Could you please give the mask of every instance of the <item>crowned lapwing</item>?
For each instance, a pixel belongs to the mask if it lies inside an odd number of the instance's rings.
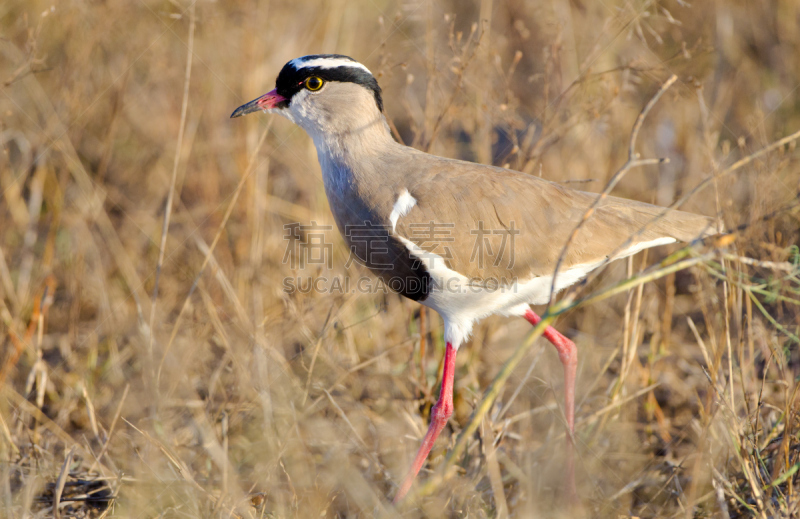
[[[309,55],[289,61],[278,74],[275,89],[233,111],[232,118],[260,110],[282,115],[306,130],[315,144],[329,203],[338,227],[356,257],[397,292],[438,312],[443,320],[446,346],[440,395],[431,412],[431,423],[412,465],[395,496],[395,503],[404,497],[453,411],[453,385],[456,354],[478,320],[494,314],[523,317],[535,325],[541,320],[528,305],[548,303],[552,285],[557,292],[583,279],[589,272],[611,260],[628,257],[643,249],[680,241],[687,242],[716,232],[716,224],[711,218],[674,210],[659,218],[663,207],[612,197],[605,198],[575,236],[553,284],[555,266],[566,240],[598,195],[568,189],[559,184],[507,169],[435,156],[396,142],[383,115],[382,91],[368,67],[344,55]],[[555,346],[564,369],[567,440],[567,476],[570,494],[574,495],[574,469],[572,437],[574,430],[574,392],[577,361],[576,344],[550,326],[543,335]]]

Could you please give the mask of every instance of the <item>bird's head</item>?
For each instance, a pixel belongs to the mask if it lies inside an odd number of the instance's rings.
[[[230,117],[237,117],[260,110],[280,114],[299,125],[313,136],[322,133],[351,133],[375,124],[383,124],[381,90],[376,80],[367,67],[347,56],[331,54],[305,56],[291,60],[281,70],[276,80],[276,88],[260,97],[237,108]]]

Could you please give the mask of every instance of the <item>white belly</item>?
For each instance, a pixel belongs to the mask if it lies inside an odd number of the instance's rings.
[[[435,310],[442,316],[445,326],[445,340],[457,347],[469,338],[474,322],[491,315],[522,316],[531,304],[543,304],[548,302],[552,283],[552,276],[541,276],[523,280],[506,280],[506,285],[498,282],[471,280],[458,272],[447,268],[444,258],[436,254],[425,251],[409,240],[399,237],[409,250],[426,268],[431,277],[428,296],[420,303]],[[593,264],[576,266],[558,274],[555,288],[557,292],[577,282],[603,262]]]

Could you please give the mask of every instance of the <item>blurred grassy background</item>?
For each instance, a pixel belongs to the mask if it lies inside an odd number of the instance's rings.
[[[283,278],[301,275],[357,278],[363,271],[344,268],[348,252],[334,231],[333,269],[286,266],[285,223],[332,225],[313,145],[303,132],[280,118],[261,115],[230,121],[231,110],[273,88],[275,75],[287,60],[306,54],[335,52],[352,56],[373,70],[383,89],[387,115],[403,142],[438,154],[509,167],[597,192],[625,160],[630,128],[640,109],[671,73],[680,77],[647,118],[637,147],[643,157],[669,157],[670,164],[631,171],[613,194],[667,205],[707,177],[800,127],[800,5],[797,1],[507,0],[464,2],[328,1],[5,1],[0,6],[0,504],[7,517],[49,516],[61,473],[63,513],[133,517],[363,517],[395,514],[388,501],[411,461],[437,393],[442,344],[441,322],[432,311],[423,328],[426,347],[422,356],[419,305],[390,294],[284,293]],[[683,208],[723,218],[728,229],[746,225],[727,250],[759,261],[708,263],[598,304],[574,310],[556,324],[579,345],[578,482],[584,507],[570,512],[561,505],[563,447],[562,376],[554,350],[540,340],[514,374],[450,479],[405,507],[405,516],[515,517],[790,517],[797,513],[798,423],[796,404],[800,283],[798,275],[798,162],[793,143],[719,178]],[[456,413],[428,464],[434,471],[501,365],[530,329],[526,322],[492,318],[483,322],[457,358]],[[677,250],[663,247],[613,266],[584,292],[605,286]],[[171,184],[175,193],[157,298],[153,300],[164,212]]]

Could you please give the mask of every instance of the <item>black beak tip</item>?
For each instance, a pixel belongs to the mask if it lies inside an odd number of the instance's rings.
[[[235,118],[243,116],[247,114],[261,110],[258,104],[258,98],[239,107],[231,114],[230,118]]]

